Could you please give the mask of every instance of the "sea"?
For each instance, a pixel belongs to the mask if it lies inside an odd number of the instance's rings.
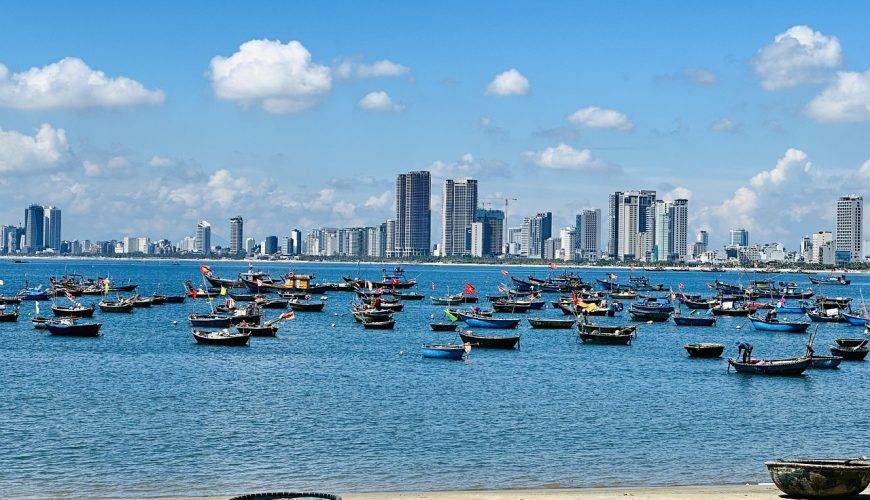
[[[210,310],[203,299],[120,314],[95,314],[103,326],[100,338],[56,338],[31,326],[34,303],[23,303],[18,323],[0,323],[0,491],[4,497],[83,496],[124,497],[233,494],[257,491],[418,491],[459,489],[721,484],[770,481],[763,461],[783,457],[836,457],[870,455],[870,362],[843,362],[838,370],[813,370],[800,377],[769,377],[730,373],[724,357],[737,355],[736,343],[750,341],[758,358],[793,357],[804,353],[809,334],[756,332],[745,318],[721,317],[713,328],[676,327],[673,323],[639,324],[637,337],[630,346],[583,345],[573,330],[532,330],[525,319],[516,332],[522,335],[519,349],[507,351],[473,349],[465,361],[423,359],[420,346],[429,342],[459,342],[457,334],[430,331],[429,322],[445,320],[443,307],[432,305],[427,296],[460,292],[470,282],[481,297],[511,283],[499,266],[407,265],[404,270],[427,300],[406,303],[393,331],[366,330],[349,315],[353,293],[330,292],[323,313],[301,313],[281,324],[277,338],[253,338],[249,347],[234,348],[197,345],[186,315]],[[201,283],[198,261],[49,260],[0,261],[1,295],[13,294],[25,284],[48,284],[49,277],[73,273],[139,284],[139,293],[181,293],[184,279]],[[707,284],[715,279],[747,285],[751,279],[788,280],[827,296],[870,296],[870,275],[854,275],[852,286],[812,286],[804,274],[648,272],[650,281],[690,293],[710,294]],[[344,274],[378,280],[382,265],[257,262],[256,267],[277,276],[290,271],[315,274],[318,282],[339,282]],[[572,271],[591,283],[613,271],[625,282],[630,270],[512,267],[506,271],[519,278]],[[817,324],[816,352],[825,353],[837,337],[864,337],[863,328],[841,324]],[[683,348],[686,342],[718,342],[727,345],[723,359],[690,359]],[[243,262],[216,262],[211,265],[216,276],[233,277],[248,268]],[[626,311],[613,318],[595,318],[610,325],[631,322]],[[538,316],[563,317],[548,305]]]

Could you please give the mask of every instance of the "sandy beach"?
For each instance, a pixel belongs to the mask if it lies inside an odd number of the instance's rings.
[[[372,493],[341,493],[342,500],[557,500],[580,499],[599,499],[603,500],[632,498],[654,500],[677,499],[772,499],[780,497],[781,493],[773,484],[756,484],[750,485],[689,486],[663,487],[592,488],[574,489],[534,489],[466,491]]]

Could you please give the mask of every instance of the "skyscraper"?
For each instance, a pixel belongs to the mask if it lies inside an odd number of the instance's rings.
[[[503,210],[477,209],[475,213],[475,222],[479,222],[483,224],[482,235],[483,241],[482,256],[493,256],[503,254],[504,214]]]
[[[230,219],[230,254],[238,256],[244,254],[243,237],[243,219],[241,216],[237,216]]]
[[[43,242],[45,247],[60,252],[61,246],[61,209],[51,206],[44,207],[44,235]]]
[[[426,171],[416,171],[405,174],[398,174],[396,182],[396,205],[395,240],[392,254],[388,252],[388,257],[405,257],[426,256],[430,254],[431,236],[431,211],[430,206],[431,188],[430,173]]]
[[[25,238],[24,251],[30,253],[40,251],[44,249],[44,208],[39,205],[33,204],[25,210]]]
[[[656,199],[656,192],[652,190],[641,190],[639,191],[619,191],[610,196],[609,204],[608,253],[611,258],[628,261],[633,260],[645,260],[652,250],[654,225],[652,208]]]
[[[293,255],[301,255],[302,251],[302,232],[298,229],[292,229],[290,232],[290,239],[292,243],[293,247]]]
[[[672,230],[672,223],[670,205],[663,200],[656,200],[653,206],[654,216],[654,240],[652,250],[651,260],[654,262],[670,260],[670,253],[669,249],[674,247],[671,240]]]
[[[194,248],[195,252],[205,255],[209,255],[211,252],[211,224],[203,219],[197,224]]]
[[[855,195],[840,197],[837,202],[836,223],[836,258],[837,262],[859,261],[863,258],[862,243],[863,196]]]
[[[749,246],[749,235],[748,230],[740,228],[738,229],[730,229],[730,246],[743,247]]]
[[[267,255],[273,255],[278,253],[278,238],[274,235],[270,235],[265,238],[264,243],[264,253]]]
[[[537,213],[534,217],[528,217],[523,220],[521,236],[522,254],[530,258],[543,258],[544,254],[544,242],[548,239],[552,237],[552,212]]]
[[[444,256],[462,255],[470,250],[466,245],[466,231],[474,221],[478,198],[478,188],[477,181],[473,179],[458,181],[447,179],[443,188],[441,251]]]
[[[575,246],[577,255],[576,258],[585,260],[598,258],[600,249],[600,235],[601,209],[584,209],[576,216],[575,233]]]
[[[685,259],[688,247],[688,239],[687,235],[688,229],[688,200],[684,199],[675,199],[670,205],[670,245],[669,252],[671,260],[683,261]]]

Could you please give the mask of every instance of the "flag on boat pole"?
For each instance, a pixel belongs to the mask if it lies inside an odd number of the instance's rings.
[[[221,285],[220,291],[220,295],[223,296],[227,295],[227,288],[226,290],[225,286]]]
[[[448,309],[445,309],[445,314],[448,319],[452,322],[456,322],[459,318]]]
[[[295,312],[291,310],[282,314],[279,319],[286,320],[291,320],[295,319]]]
[[[464,291],[466,295],[473,295],[477,292],[476,291],[475,287],[470,283],[465,283],[464,287]]]
[[[201,264],[199,268],[202,275],[205,276],[210,276],[212,273],[210,266],[203,264]]]

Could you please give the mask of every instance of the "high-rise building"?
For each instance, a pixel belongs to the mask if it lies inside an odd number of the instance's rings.
[[[534,217],[528,217],[523,220],[523,224],[521,230],[521,251],[524,256],[540,259],[544,257],[544,243],[547,239],[552,237],[552,212],[537,213]]]
[[[554,260],[556,258],[558,249],[562,248],[561,247],[561,242],[559,238],[551,237],[545,239],[543,243],[543,248],[541,256],[542,259],[550,260]]]
[[[243,238],[243,219],[241,216],[237,216],[230,219],[230,255],[241,255],[244,253]]]
[[[33,204],[25,210],[25,233],[24,252],[31,253],[44,250],[44,208],[39,205]]]
[[[270,235],[265,238],[264,243],[264,253],[267,255],[273,255],[278,253],[278,237],[274,235]]]
[[[211,252],[211,224],[203,219],[197,225],[196,231],[194,251],[204,255],[209,255]]]
[[[801,240],[800,249],[800,255],[804,262],[811,262],[813,258],[812,253],[813,255],[812,238],[808,235],[804,235]]]
[[[475,212],[477,208],[478,196],[478,185],[476,180],[472,179],[457,181],[446,179],[444,185],[442,200],[442,220],[441,251],[443,256],[463,255],[471,249],[466,248],[466,233],[471,223],[475,221]]]
[[[49,206],[44,208],[44,233],[43,242],[45,247],[60,252],[62,239],[61,236],[61,209],[51,206]]]
[[[740,228],[741,229],[730,229],[730,246],[740,247],[744,247],[749,246],[749,235],[748,230]]]
[[[707,252],[708,248],[709,241],[708,232],[705,230],[699,230],[696,234],[695,242],[693,245],[692,257],[695,259],[699,259],[703,254]]]
[[[492,256],[501,255],[504,250],[503,238],[504,230],[504,212],[501,210],[481,209],[477,209],[475,213],[475,222],[479,222],[483,224],[482,243],[484,247],[482,251],[482,256]]]
[[[584,209],[576,216],[575,233],[575,250],[577,259],[586,260],[594,260],[598,258],[600,249],[601,227],[600,229],[601,215],[601,209]]]
[[[290,232],[290,239],[293,245],[293,255],[302,255],[302,232],[298,229],[292,229]]]
[[[468,231],[470,235],[470,255],[474,257],[482,257],[488,254],[490,249],[486,238],[487,228],[483,222],[474,222],[470,224]]]
[[[393,251],[388,253],[388,257],[406,257],[425,256],[430,254],[431,236],[431,188],[430,173],[426,171],[416,171],[405,174],[398,174],[396,182],[396,202],[395,241]]]
[[[576,227],[566,227],[560,230],[559,240],[561,245],[556,253],[555,258],[562,260],[569,261],[576,259],[576,250],[577,246],[576,241]]]
[[[522,227],[511,227],[507,229],[507,237],[508,239],[506,243],[507,253],[513,255],[521,255],[522,251]]]
[[[9,225],[11,226],[3,226],[0,232],[0,236],[2,236],[2,241],[0,241],[0,253],[9,254],[21,252],[21,241],[24,234],[24,229],[20,227]]]
[[[828,265],[833,265],[835,262],[835,256],[833,238],[831,231],[820,231],[812,234],[812,263]]]
[[[671,238],[672,232],[671,212],[669,204],[663,200],[656,200],[653,206],[654,220],[654,237],[651,258],[650,260],[654,262],[670,260],[670,253],[669,249],[673,247]]]
[[[647,260],[648,254],[652,251],[654,235],[653,209],[656,199],[656,191],[652,190],[616,192],[609,197],[609,219],[607,252],[611,258],[625,261],[636,260]]]
[[[670,243],[669,252],[670,260],[683,261],[685,259],[688,248],[688,200],[684,199],[675,199],[670,205],[670,218]]]
[[[253,253],[255,242],[254,238],[250,237],[249,237],[245,239],[244,250],[244,251],[246,255],[251,254]]]
[[[837,202],[836,221],[836,232],[835,257],[838,262],[860,261],[863,257],[862,245],[863,241],[862,227],[863,213],[863,197],[856,195],[840,197]]]
[[[381,225],[365,228],[366,234],[366,256],[371,257],[384,257],[386,250],[386,223],[379,224]]]

